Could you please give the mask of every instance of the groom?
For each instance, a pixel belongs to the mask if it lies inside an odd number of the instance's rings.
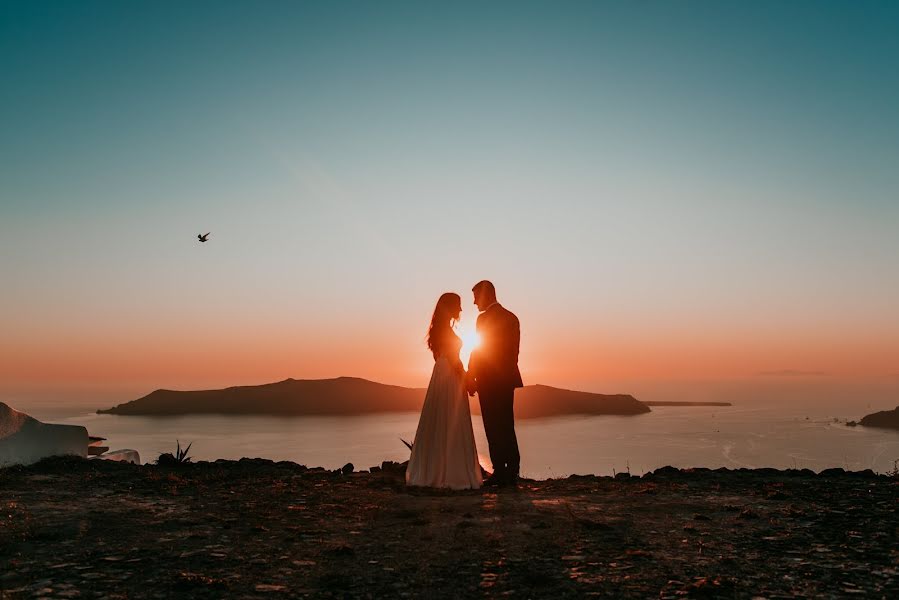
[[[515,389],[523,385],[518,366],[520,331],[518,318],[498,303],[494,286],[490,281],[483,280],[473,286],[474,301],[480,312],[476,327],[481,341],[479,347],[470,356],[467,386],[470,395],[478,393],[482,416],[494,472],[483,485],[514,485],[518,478],[520,458],[514,426],[513,402]]]

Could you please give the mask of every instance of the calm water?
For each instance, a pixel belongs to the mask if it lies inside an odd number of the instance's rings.
[[[608,474],[629,470],[636,475],[663,466],[810,468],[816,470],[832,467],[888,471],[899,456],[899,432],[846,426],[833,422],[833,418],[855,419],[872,410],[881,410],[893,406],[851,407],[806,405],[786,409],[781,403],[736,405],[731,407],[654,407],[652,413],[631,417],[571,417],[522,421],[517,424],[524,476],[539,478],[556,477],[576,473]],[[60,413],[49,406],[24,408],[39,419],[87,426],[90,433],[107,437],[110,448],[136,448],[146,463],[162,452],[174,452],[175,440],[194,443],[190,454],[196,459],[261,457],[335,469],[350,461],[362,469],[388,460],[405,461],[409,453],[399,438],[412,440],[419,415],[408,413],[353,417],[244,417],[222,416],[148,417]],[[486,442],[480,417],[473,417],[478,448],[487,467]]]

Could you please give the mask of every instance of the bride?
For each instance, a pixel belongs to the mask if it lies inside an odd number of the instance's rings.
[[[473,432],[467,392],[465,386],[465,371],[459,356],[462,342],[452,328],[461,313],[461,297],[454,293],[444,293],[438,300],[428,333],[428,346],[434,357],[435,363],[420,417],[406,473],[406,485],[458,489],[476,489],[481,486],[482,478]]]

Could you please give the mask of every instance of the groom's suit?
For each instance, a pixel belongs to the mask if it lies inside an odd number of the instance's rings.
[[[520,458],[515,430],[513,405],[515,388],[523,386],[518,364],[520,337],[520,327],[518,318],[496,302],[478,316],[476,328],[481,340],[479,347],[472,353],[469,363],[469,375],[478,393],[483,422],[488,441],[490,457],[496,474],[500,477],[518,477]]]

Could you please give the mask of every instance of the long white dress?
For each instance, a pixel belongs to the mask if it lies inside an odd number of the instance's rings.
[[[468,399],[463,377],[458,358],[461,341],[457,337],[444,354],[436,358],[420,417],[406,474],[406,485],[458,489],[476,489],[481,486],[482,478],[474,436]]]

